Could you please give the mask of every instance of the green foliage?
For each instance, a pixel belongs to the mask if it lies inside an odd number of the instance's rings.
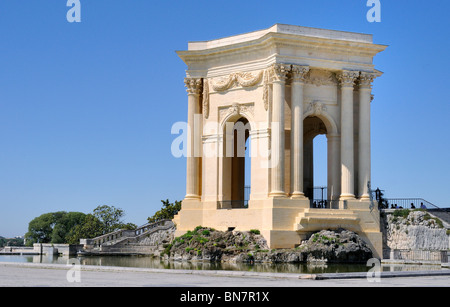
[[[260,231],[257,229],[251,229],[250,232],[251,233],[258,235],[260,235]]]
[[[0,236],[0,247],[9,246],[23,246],[24,242],[24,239],[22,238],[5,238]]]
[[[156,221],[167,219],[173,219],[176,214],[181,210],[181,201],[175,201],[174,203],[170,203],[168,199],[166,200],[161,200],[162,204],[163,204],[161,209],[155,213],[152,217],[148,217],[148,222],[151,223],[158,222]]]
[[[334,239],[331,238],[324,235],[320,235],[319,233],[315,233],[313,236],[313,242],[316,243],[326,244],[331,243],[336,243]]]
[[[398,217],[407,218],[410,212],[410,210],[408,209],[398,209],[400,210],[395,210],[393,213],[393,215],[394,217]]]
[[[102,230],[103,234],[109,233],[121,229],[135,229],[138,227],[135,225],[130,223],[126,224],[122,221],[123,216],[125,215],[123,210],[119,208],[115,208],[114,206],[102,205],[104,206],[99,206],[93,211],[93,215],[101,222],[103,228]]]
[[[80,238],[91,238],[120,229],[134,229],[138,227],[134,224],[130,223],[126,224],[120,220],[124,215],[124,211],[113,206],[102,205],[95,208],[92,214],[86,214],[79,212],[67,212],[63,211],[47,213],[35,218],[29,222],[28,231],[25,236],[28,247],[35,243],[61,243],[78,244]]]
[[[103,234],[103,226],[100,220],[92,214],[88,214],[85,218],[83,223],[75,226],[72,232],[67,238],[67,244],[78,244],[80,239],[86,239],[93,238],[99,236]]]
[[[444,228],[443,222],[440,219],[433,217],[427,213],[426,213],[423,218],[425,220],[430,220],[434,222],[439,228]]]
[[[33,219],[29,224],[28,231],[25,236],[28,246],[30,246],[34,243],[64,243],[67,241],[67,237],[70,236],[73,229],[76,225],[83,223],[86,214],[79,212],[70,212],[60,211],[58,212],[46,213]]]

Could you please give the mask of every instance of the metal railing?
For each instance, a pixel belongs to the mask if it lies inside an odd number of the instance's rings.
[[[244,189],[244,199],[242,200],[224,200],[218,201],[218,209],[229,209],[248,208],[249,198],[250,200],[251,187],[249,186],[245,186]]]
[[[439,209],[439,207],[433,204],[432,203],[421,198],[387,198],[386,200],[385,198],[383,203],[378,202],[379,208],[384,209]]]
[[[339,208],[339,200],[331,200],[327,199],[327,187],[325,186],[318,186],[313,188],[309,188],[306,195],[310,200],[310,208],[330,209],[335,208]]]
[[[317,199],[310,199],[310,208],[329,209],[335,209],[339,208],[339,200],[318,199]]]
[[[226,200],[222,201],[218,201],[218,209],[233,209],[244,208],[244,209],[248,208],[248,200]]]
[[[383,250],[383,253],[386,258],[394,260],[404,260],[421,261],[425,261],[443,263],[447,263],[449,259],[448,258],[448,252],[445,250],[416,250],[396,249],[391,250]]]

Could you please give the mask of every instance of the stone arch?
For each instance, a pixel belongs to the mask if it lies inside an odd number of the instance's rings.
[[[246,142],[250,143],[253,124],[251,112],[247,109],[238,104],[233,104],[228,110],[221,122],[220,126],[220,130],[222,142],[222,154],[220,171],[221,181],[222,201],[219,202],[220,208],[240,208],[247,207],[249,194],[248,187],[245,186],[245,181],[246,175],[251,175],[251,165],[250,168],[250,173],[246,173],[245,167],[246,163],[250,163],[245,161],[247,150]]]
[[[223,109],[226,113],[222,116],[220,116],[220,133],[224,133],[226,123],[238,121],[237,120],[242,117],[246,119],[252,129],[255,129],[255,123],[252,112],[253,108],[253,105],[249,105],[243,104],[235,103],[227,108],[229,109]]]
[[[303,119],[304,121],[307,117],[311,117],[313,116],[317,117],[322,120],[326,127],[327,133],[328,134],[333,135],[337,135],[339,134],[339,130],[335,120],[332,117],[327,111],[327,108],[325,104],[318,101],[314,101],[309,104],[309,105],[303,115]]]

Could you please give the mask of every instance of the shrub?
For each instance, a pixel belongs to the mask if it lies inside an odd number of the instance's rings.
[[[251,229],[250,232],[251,233],[258,235],[260,235],[260,231],[257,229]]]
[[[407,218],[408,216],[410,211],[407,209],[398,209],[400,210],[395,210],[393,213],[394,217],[398,217]]]
[[[194,230],[193,232],[196,234],[198,231],[199,230],[203,228],[202,226],[197,226]]]

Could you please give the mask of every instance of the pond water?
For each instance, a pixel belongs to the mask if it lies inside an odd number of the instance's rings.
[[[170,262],[147,256],[78,256],[81,265],[111,266],[164,269],[203,270],[225,270],[282,273],[314,274],[327,273],[366,272],[374,266],[367,266],[364,264],[307,264],[303,263],[299,264],[280,264],[258,263],[253,264],[241,263],[226,263],[192,262]],[[68,264],[69,256],[22,255],[0,255],[0,262],[42,263]],[[381,264],[382,271],[410,271],[433,270],[441,270],[441,265],[423,265],[401,264]]]

